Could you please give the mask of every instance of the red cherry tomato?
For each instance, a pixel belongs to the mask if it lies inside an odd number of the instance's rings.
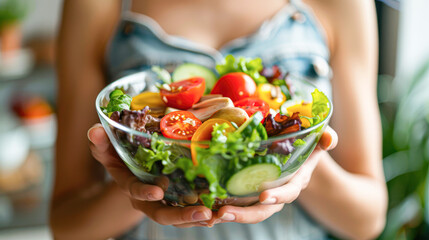
[[[177,111],[168,114],[161,119],[160,126],[163,136],[169,138],[185,140],[190,140],[195,132],[202,123],[201,121],[194,116],[191,112],[185,111]]]
[[[191,108],[193,104],[197,103],[199,101],[205,90],[205,80],[200,77],[195,77],[176,82],[169,84],[169,89],[164,89],[164,88],[160,90],[161,97],[165,104],[169,107],[185,110]]]
[[[236,102],[234,102],[235,107],[238,107],[244,109],[249,116],[250,117],[251,116],[258,111],[260,111],[263,115],[265,117],[268,115],[270,107],[269,108],[269,104],[264,101],[260,99],[254,98],[247,98]]]
[[[256,93],[256,85],[254,81],[251,77],[244,73],[240,72],[235,72],[233,73],[229,73],[221,77],[216,83],[211,92],[211,94],[220,94],[225,97],[229,97],[233,102],[246,98],[250,97],[254,97]]]

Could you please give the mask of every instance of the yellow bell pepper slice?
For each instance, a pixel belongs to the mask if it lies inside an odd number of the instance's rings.
[[[300,116],[303,116],[311,118],[312,116],[312,103],[304,103],[302,100],[302,102],[291,106],[287,108],[287,112],[291,117],[293,113],[298,112]],[[310,123],[308,119],[301,117],[302,125],[302,126],[307,128],[310,127]]]
[[[279,87],[268,83],[266,83],[258,85],[257,92],[258,98],[268,103],[270,107],[271,108],[275,110],[279,110],[282,104],[286,101],[286,97],[280,89]]]
[[[133,97],[131,103],[130,108],[131,106],[131,110],[140,110],[147,106],[153,111],[161,111],[165,110],[166,106],[164,102],[163,102],[159,93],[153,92],[144,92],[140,94]]]

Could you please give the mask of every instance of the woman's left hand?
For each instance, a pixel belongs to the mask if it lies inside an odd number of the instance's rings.
[[[290,180],[282,186],[264,191],[259,195],[259,203],[248,207],[225,206],[220,208],[217,213],[213,212],[213,216],[211,220],[207,221],[208,226],[223,222],[256,223],[263,221],[277,212],[281,211],[285,203],[291,203],[297,199],[301,191],[306,188],[311,178],[313,172],[319,161],[321,153],[331,150],[337,145],[338,137],[335,131],[328,126],[321,138],[315,150]],[[187,224],[179,227],[191,227],[193,224]]]

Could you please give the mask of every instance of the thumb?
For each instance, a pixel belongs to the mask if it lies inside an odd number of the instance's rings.
[[[90,128],[87,133],[87,136],[92,145],[98,149],[100,151],[106,151],[110,146],[110,142],[106,133],[104,129],[100,123],[97,123]]]
[[[319,145],[322,149],[327,151],[331,150],[335,148],[338,142],[338,136],[336,132],[329,126],[327,126],[324,132],[321,137],[320,142],[319,140]]]

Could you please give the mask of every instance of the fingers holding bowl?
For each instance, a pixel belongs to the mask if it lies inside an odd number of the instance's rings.
[[[320,141],[319,142],[319,147],[323,150],[328,151],[334,149],[338,143],[338,136],[335,130],[334,130],[329,126],[327,126],[324,132],[321,137]]]
[[[209,208],[202,206],[175,207],[166,205],[160,201],[154,202],[140,201],[131,199],[131,201],[134,208],[143,212],[150,218],[154,221],[162,225],[174,225],[178,227],[190,227],[196,225],[204,225],[199,222],[207,221],[212,218],[212,212]]]
[[[290,181],[283,185],[279,187],[263,191],[259,196],[259,200],[261,204],[266,205],[278,204],[287,203],[291,203],[297,199],[302,190],[306,188],[311,178],[312,173],[318,161],[315,157],[311,158],[311,156],[303,165],[298,171],[291,179]]]
[[[262,192],[259,196],[259,200],[261,204],[265,205],[287,203],[291,203],[297,199],[302,190],[306,188],[310,181],[313,172],[319,161],[320,155],[322,152],[331,150],[335,148],[338,142],[338,136],[336,132],[328,125],[327,127],[322,135],[317,147],[307,160],[303,164],[299,169],[287,183],[279,187],[266,190]]]
[[[129,171],[127,167],[119,157],[113,148],[101,124],[96,124],[88,130],[88,137],[90,141],[90,149],[93,156],[97,161],[101,163],[125,193],[132,198],[142,201],[158,201],[163,199],[164,195],[163,189],[167,183],[162,179],[156,182],[158,186],[143,183]]]
[[[282,210],[285,204],[278,204],[266,205],[256,204],[251,206],[245,207],[227,206],[221,207],[217,213],[217,215],[212,218],[208,223],[209,226],[216,224],[220,222],[235,222],[240,223],[253,224],[261,222],[272,216],[274,214]]]

